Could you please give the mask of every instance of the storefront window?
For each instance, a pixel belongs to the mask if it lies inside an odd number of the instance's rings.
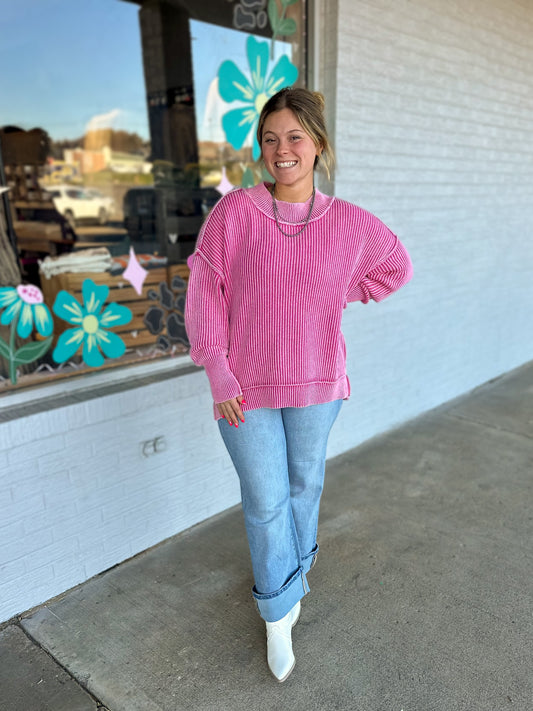
[[[255,133],[259,113],[266,99],[282,87],[306,82],[306,1],[300,0],[96,0],[90,2],[9,0],[3,6],[0,94],[0,392],[90,370],[183,353],[189,349],[183,319],[188,270],[186,264],[205,216],[222,194],[237,186],[250,186],[264,178]]]

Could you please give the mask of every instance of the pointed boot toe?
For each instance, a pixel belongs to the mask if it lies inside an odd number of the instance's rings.
[[[267,639],[267,659],[270,670],[276,679],[280,682],[285,681],[289,676],[293,670],[295,665],[295,658],[293,654],[291,632],[293,625],[297,622],[300,612],[300,602],[279,621],[266,623]]]

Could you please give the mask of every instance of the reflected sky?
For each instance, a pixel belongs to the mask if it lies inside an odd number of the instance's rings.
[[[13,124],[29,129],[38,126],[46,129],[54,140],[83,136],[92,118],[113,112],[111,127],[137,133],[148,139],[148,125],[137,6],[120,0],[2,0],[0,18],[0,125]]]
[[[0,53],[0,126],[11,124],[27,129],[43,127],[54,140],[81,138],[89,128],[110,127],[135,133],[148,140],[149,135],[137,5],[117,0],[2,0],[0,19],[1,42]],[[192,20],[191,28],[197,127],[200,140],[225,140],[219,123],[222,113],[239,105],[235,103],[230,106],[221,101],[212,84],[224,59],[232,59],[247,75],[246,33]],[[278,41],[275,45],[274,63],[284,52],[290,54],[290,45]],[[206,102],[211,93],[209,118],[206,114]]]

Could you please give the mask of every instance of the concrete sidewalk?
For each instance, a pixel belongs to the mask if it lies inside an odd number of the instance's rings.
[[[293,630],[296,669],[284,685],[273,680],[266,667],[264,629],[250,597],[250,564],[240,509],[228,511],[109,571],[4,628],[0,635],[0,706],[5,711],[87,711],[105,707],[112,711],[272,711],[284,708],[299,711],[532,711],[533,707],[533,506],[533,363],[329,462],[319,530],[321,553],[309,579],[313,592],[303,600],[301,620]]]

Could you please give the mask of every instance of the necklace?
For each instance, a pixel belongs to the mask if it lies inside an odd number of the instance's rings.
[[[275,190],[275,186],[272,192],[273,208],[276,224],[280,232],[284,235],[288,237],[293,237],[297,236],[303,232],[307,226],[310,220],[315,200],[316,189],[317,188],[313,187],[312,197],[310,206],[309,211],[306,218],[303,223],[302,227],[298,231],[294,233],[290,233],[283,230],[280,224],[280,215],[276,204],[275,195],[274,197]],[[291,223],[294,224],[299,224],[297,223]]]

